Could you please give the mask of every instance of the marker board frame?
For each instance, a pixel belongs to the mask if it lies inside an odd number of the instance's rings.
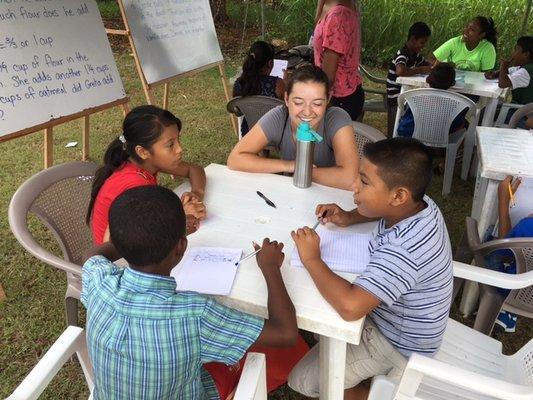
[[[108,34],[127,36],[132,52],[135,61],[136,67],[143,89],[147,103],[151,105],[156,104],[156,102],[153,90],[156,86],[164,85],[164,92],[162,102],[162,107],[168,110],[168,105],[170,90],[170,83],[177,79],[187,77],[212,68],[218,67],[226,99],[228,102],[232,98],[225,69],[225,65],[223,60],[208,64],[183,73],[179,73],[164,79],[149,83],[146,78],[135,42],[133,37],[131,27],[125,9],[123,0],[117,0],[118,5],[125,29],[124,30],[116,29],[105,29]],[[229,114],[234,132],[238,137],[238,132],[237,121],[234,115]]]

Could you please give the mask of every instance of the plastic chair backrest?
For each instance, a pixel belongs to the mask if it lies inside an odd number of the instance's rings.
[[[471,117],[475,112],[475,103],[465,96],[451,91],[429,88],[422,88],[407,91],[401,94],[398,99],[398,103],[403,105],[406,101],[413,114],[415,125],[414,127],[413,138],[417,139],[427,145],[434,147],[447,147],[448,143],[450,127],[454,119],[466,108],[468,108],[467,117]]]
[[[377,129],[371,126],[358,122],[352,122],[356,141],[358,147],[358,151],[359,157],[362,157],[364,145],[370,142],[375,142],[386,139],[385,135]]]
[[[227,111],[234,114],[238,117],[244,116],[250,128],[252,128],[262,116],[272,109],[285,103],[281,100],[276,98],[265,96],[244,96],[242,97],[235,97],[227,103]]]
[[[533,103],[529,103],[525,105],[524,105],[518,109],[516,111],[512,116],[510,120],[509,121],[509,128],[513,129],[516,128],[521,119],[525,117],[533,117]]]
[[[63,258],[75,264],[81,265],[83,253],[92,245],[92,238],[90,228],[85,222],[85,217],[89,203],[92,183],[98,166],[94,163],[80,162],[74,162],[51,167],[38,173],[24,182],[14,195],[10,203],[9,216],[11,229],[19,241],[30,253],[48,263],[46,255],[41,248],[36,248],[37,245],[27,227],[27,218],[29,213],[33,213],[49,228],[56,238],[63,253]]]

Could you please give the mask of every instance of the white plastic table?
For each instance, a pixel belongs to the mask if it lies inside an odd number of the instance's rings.
[[[498,206],[497,199],[498,184],[508,175],[520,177],[533,177],[533,131],[518,129],[483,127],[477,127],[478,156],[480,161],[477,176],[471,216],[478,221],[478,230],[480,237],[484,237],[489,226],[496,222]],[[465,288],[460,308],[461,313],[466,315],[472,313],[477,297],[477,291],[473,289],[474,285],[469,283]]]
[[[507,89],[498,88],[498,80],[487,80],[482,72],[462,71],[459,74],[464,75],[464,82],[460,82],[449,89],[463,94],[475,95],[480,97],[478,104],[481,108],[485,106],[485,110],[481,126],[494,126],[494,119],[498,102],[498,98],[505,95]],[[408,77],[398,77],[396,82],[402,85],[401,90],[402,93],[408,90],[415,88],[430,87],[426,82],[427,75],[417,75]],[[465,138],[464,149],[464,159],[462,165],[461,177],[466,180],[476,138],[468,134]],[[394,131],[396,131],[402,111],[399,104],[396,116]]]
[[[207,182],[205,201],[208,216],[196,233],[188,236],[189,246],[214,246],[243,248],[246,254],[252,250],[252,240],[260,243],[264,237],[283,242],[285,258],[282,268],[282,275],[289,294],[294,304],[299,328],[320,334],[320,399],[343,399],[346,343],[358,344],[364,319],[353,322],[345,322],[323,298],[305,269],[288,265],[295,246],[290,236],[290,231],[305,225],[310,226],[316,222],[314,211],[317,204],[335,202],[345,209],[354,209],[352,192],[313,184],[310,188],[300,189],[293,186],[291,178],[273,174],[255,174],[233,171],[222,165],[212,164],[206,168]],[[240,264],[230,296],[216,298],[221,302],[236,309],[267,318],[267,288],[254,257]],[[346,228],[362,232],[370,232],[375,226],[374,222]],[[258,189],[278,207],[270,207],[255,193]],[[175,190],[179,194],[188,189],[188,184],[183,184]],[[355,275],[344,273],[338,275],[354,281]]]

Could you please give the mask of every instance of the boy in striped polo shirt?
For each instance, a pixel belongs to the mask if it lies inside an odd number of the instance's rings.
[[[285,289],[280,270],[284,256],[282,252],[283,244],[264,239],[256,260],[266,280],[269,295],[267,320],[231,309],[206,296],[193,292],[176,292],[176,281],[169,275],[171,270],[181,259],[187,247],[185,232],[185,214],[180,200],[176,194],[162,186],[140,186],[123,192],[112,204],[109,214],[110,241],[92,249],[83,267],[81,300],[87,309],[87,341],[95,379],[93,394],[95,400],[129,399],[225,400],[235,388],[239,373],[237,364],[252,344],[280,347],[292,346],[298,337],[294,307]],[[124,257],[129,264],[128,268],[120,268],[111,261]]]
[[[348,345],[346,357],[345,399],[366,399],[369,389],[362,382],[376,375],[401,376],[409,356],[414,352],[432,357],[439,349],[447,321],[451,302],[453,277],[451,246],[443,217],[438,207],[425,193],[431,178],[432,157],[428,148],[412,138],[395,138],[367,144],[359,167],[359,176],[354,185],[354,198],[357,208],[347,212],[334,204],[318,205],[316,215],[325,215],[322,221],[344,226],[379,219],[377,230],[369,246],[371,257],[366,269],[351,283],[330,270],[321,259],[319,238],[315,231],[306,227],[291,233],[302,261],[323,296],[345,320],[353,321],[367,316],[359,345]],[[316,346],[296,365],[289,378],[289,386],[308,397],[318,397],[319,391],[318,346]]]

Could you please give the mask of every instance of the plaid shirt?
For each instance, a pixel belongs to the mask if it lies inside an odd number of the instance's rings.
[[[87,309],[87,340],[95,376],[94,399],[181,399],[185,400],[202,399],[219,399],[213,380],[201,365],[213,361],[232,365],[239,361],[261,333],[264,321],[260,318],[239,312],[219,304],[210,298],[191,292],[176,292],[174,278],[143,273],[130,268],[120,268],[104,257],[96,256],[88,260],[83,267],[81,300]]]

